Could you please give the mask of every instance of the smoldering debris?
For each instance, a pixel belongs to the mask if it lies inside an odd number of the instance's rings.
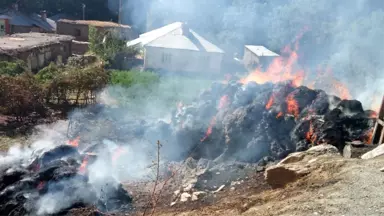
[[[128,209],[132,200],[130,196],[115,179],[111,178],[101,180],[98,185],[91,181],[88,174],[87,167],[92,165],[93,160],[85,153],[81,154],[76,147],[68,145],[59,145],[59,146],[49,149],[38,155],[29,163],[16,163],[3,166],[0,178],[0,215],[53,215],[65,213],[71,209],[80,207],[95,206],[102,211],[113,211],[119,209]]]
[[[172,112],[172,117],[169,122],[139,118],[111,118],[108,114],[122,113],[120,109],[101,106],[75,111],[66,130],[51,134],[48,140],[41,139],[44,148],[25,151],[20,150],[23,159],[15,157],[10,160],[5,159],[13,155],[6,155],[1,166],[0,187],[0,214],[6,215],[47,214],[57,214],[81,207],[92,207],[107,212],[131,210],[132,198],[122,186],[124,182],[148,178],[154,157],[159,157],[162,163],[160,169],[161,174],[167,173],[167,161],[182,161],[188,157],[199,162],[206,169],[194,184],[195,189],[212,191],[222,184],[227,185],[238,178],[238,170],[263,170],[264,165],[283,158],[292,152],[303,151],[314,145],[326,143],[335,145],[341,152],[346,142],[357,141],[370,142],[374,111],[364,110],[358,100],[344,100],[320,90],[315,90],[286,81],[286,82],[258,84],[254,82],[244,84],[236,82],[224,83],[214,83],[190,104],[179,103]],[[221,172],[230,176],[215,174]],[[156,149],[161,146],[159,155]]]

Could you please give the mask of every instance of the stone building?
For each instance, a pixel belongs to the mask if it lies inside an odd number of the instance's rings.
[[[14,59],[18,59],[23,60],[31,71],[35,72],[42,68],[46,66],[51,62],[61,63],[65,63],[68,58],[72,55],[72,40],[74,39],[72,36],[42,33],[22,33],[20,34],[15,34],[7,36],[0,37],[0,60],[4,61],[10,61]]]
[[[22,33],[36,32],[45,33],[54,33],[56,30],[56,22],[48,18],[47,17],[47,11],[41,11],[40,14],[34,13],[29,14],[19,11],[17,6],[14,4],[13,8],[7,9],[0,9],[0,36],[7,34]]]
[[[89,26],[94,26],[100,31],[113,30],[120,34],[121,39],[126,40],[131,40],[137,38],[138,34],[131,27],[127,25],[123,25],[112,22],[99,21],[91,20],[74,20],[60,19],[57,23],[57,32],[58,34],[74,36],[76,41],[88,41],[89,30]]]

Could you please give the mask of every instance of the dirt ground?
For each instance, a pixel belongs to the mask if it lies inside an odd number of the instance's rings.
[[[190,203],[180,206],[158,208],[155,215],[162,216],[201,216],[206,215],[235,216],[239,215],[246,216],[287,216],[291,215],[300,216],[316,215],[339,216],[384,215],[384,173],[380,171],[384,164],[384,157],[365,161],[358,159],[346,159],[339,157],[324,157],[316,161],[318,168],[305,177],[296,182],[289,185],[282,189],[270,189],[265,183],[261,175],[250,176],[250,180],[241,185],[233,191],[228,188],[218,194],[217,200],[208,204],[201,203],[198,205]]]
[[[365,215],[369,216],[384,215],[384,173],[380,171],[384,164],[384,157],[369,160],[353,159],[346,159],[336,155],[328,155],[323,157],[316,157],[314,163],[316,168],[303,178],[280,189],[271,189],[264,179],[263,173],[255,173],[244,180],[242,184],[238,185],[233,189],[226,187],[212,198],[170,206],[173,187],[166,188],[153,215],[160,216],[278,216],[302,216],[315,215],[338,216],[360,216]],[[141,192],[141,196],[131,191],[135,198],[135,211],[140,213],[134,215],[141,215],[150,192],[146,195]],[[77,215],[96,215],[94,214],[85,214],[79,211]],[[132,215],[128,213],[110,215]],[[147,184],[147,191],[152,187]],[[150,211],[145,215],[151,215]],[[139,188],[143,189],[142,184]]]

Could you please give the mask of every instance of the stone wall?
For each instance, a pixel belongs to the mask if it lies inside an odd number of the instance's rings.
[[[40,47],[36,47],[32,49],[26,51],[20,52],[15,57],[22,60],[26,62],[28,66],[31,71],[36,72],[40,69],[48,65],[49,63],[54,62],[61,63],[65,63],[72,54],[72,47],[71,40],[67,42],[63,42]]]

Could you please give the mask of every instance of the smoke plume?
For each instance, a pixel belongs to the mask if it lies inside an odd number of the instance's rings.
[[[333,76],[347,85],[353,97],[363,101],[365,108],[376,108],[381,101],[373,98],[381,95],[383,91],[383,55],[381,51],[384,47],[380,40],[384,34],[384,30],[378,27],[384,20],[384,2],[377,0],[327,1],[305,0],[294,0],[290,1],[274,0],[267,1],[261,0],[214,0],[210,1],[196,0],[161,0],[145,1],[133,0],[126,3],[122,9],[127,11],[124,18],[127,22],[137,26],[147,26],[142,31],[150,30],[177,21],[187,21],[191,27],[220,46],[230,55],[236,52],[241,54],[245,44],[264,45],[277,52],[293,41],[296,35],[304,28],[309,28],[300,41],[299,61],[309,76],[316,76],[319,67],[326,68],[331,68]],[[113,0],[109,0],[111,6]]]

